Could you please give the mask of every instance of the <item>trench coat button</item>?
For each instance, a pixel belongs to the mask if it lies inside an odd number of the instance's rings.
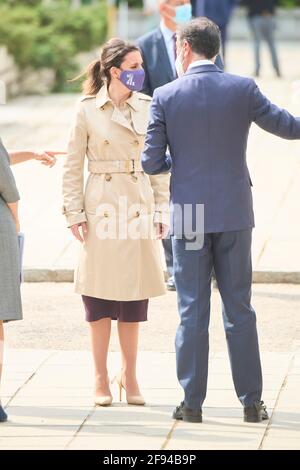
[[[139,145],[139,141],[137,140],[135,140],[134,143],[135,145]]]
[[[112,177],[111,174],[106,174],[105,177],[106,182],[107,181],[111,181]]]
[[[108,212],[104,212],[104,217],[108,218],[109,216]]]
[[[109,143],[108,139],[107,141],[106,139],[104,142],[105,145],[108,145]]]
[[[137,218],[140,216],[140,212],[138,210],[135,215]]]

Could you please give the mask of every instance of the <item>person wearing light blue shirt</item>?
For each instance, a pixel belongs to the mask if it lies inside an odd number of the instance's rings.
[[[152,97],[155,89],[175,80],[177,76],[175,65],[176,55],[176,33],[179,23],[189,19],[192,14],[192,8],[190,0],[159,0],[159,9],[161,21],[160,26],[156,29],[138,39],[137,43],[141,50],[143,58],[143,65],[146,75],[144,85],[142,92]],[[163,244],[169,279],[166,286],[170,290],[175,290],[175,285],[173,275],[173,258],[171,242],[168,238],[163,240]],[[224,67],[219,55],[216,60],[216,64],[221,68]]]
[[[177,78],[177,74],[175,66],[176,54],[176,48],[175,50],[176,44],[176,33],[175,33],[164,24],[166,23],[162,20],[160,24],[160,27],[161,31],[165,44],[170,63],[174,73],[174,77]]]

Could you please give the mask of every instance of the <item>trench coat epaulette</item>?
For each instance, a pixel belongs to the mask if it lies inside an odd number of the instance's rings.
[[[138,95],[139,99],[148,101],[152,101],[152,97],[150,96],[139,92]]]
[[[81,97],[80,100],[81,102],[86,100],[89,99],[96,98],[96,95],[85,95]]]

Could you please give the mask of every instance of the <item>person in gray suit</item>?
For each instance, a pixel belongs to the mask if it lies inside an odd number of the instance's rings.
[[[8,154],[0,138],[0,243],[0,345],[0,383],[2,371],[4,342],[4,335],[3,322],[22,320],[22,308],[20,288],[20,261],[18,241],[18,233],[20,230],[20,225],[18,215],[18,202],[20,198],[13,174],[10,168],[10,164],[15,164],[27,161],[31,159],[35,159],[47,166],[52,167],[56,161],[55,154],[61,152],[47,152],[37,153],[29,151],[19,151]],[[0,403],[0,422],[7,421],[7,416]]]
[[[174,259],[174,273],[178,299],[180,322],[176,336],[177,375],[184,392],[184,401],[174,410],[173,419],[194,422],[202,422],[202,405],[205,399],[207,389],[211,276],[214,268],[223,304],[223,317],[235,390],[244,410],[244,420],[248,422],[259,422],[269,417],[262,399],[262,375],[255,312],[251,304],[252,267],[251,262],[251,240],[254,221],[251,181],[246,159],[247,142],[251,124],[255,123],[268,132],[285,139],[300,139],[300,120],[270,102],[260,91],[254,80],[222,72],[214,63],[221,41],[219,27],[206,18],[199,18],[184,26],[179,33],[177,69],[180,78],[156,90],[153,97],[150,120],[142,160],[143,170],[150,175],[171,171],[171,229]],[[168,146],[171,154],[165,154]]]
[[[177,73],[175,65],[176,55],[176,31],[180,23],[190,19],[192,14],[192,8],[190,0],[159,0],[159,10],[161,22],[158,28],[145,35],[138,39],[137,43],[141,51],[143,59],[143,67],[145,71],[145,79],[142,92],[153,97],[154,90],[176,79]],[[175,285],[173,273],[173,257],[171,239],[168,237],[161,241],[164,248],[166,264],[169,277],[167,284],[168,290],[175,291]],[[217,57],[217,65],[223,69],[223,65],[220,56]],[[179,14],[178,16],[178,11],[184,12],[186,11],[185,15]]]

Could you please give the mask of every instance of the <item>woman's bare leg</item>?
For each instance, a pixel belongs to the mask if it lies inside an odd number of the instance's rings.
[[[91,339],[95,370],[95,396],[110,396],[111,394],[109,386],[109,380],[107,368],[107,360],[108,352],[111,330],[111,318],[105,318],[94,322],[90,322]]]
[[[137,381],[136,372],[136,368],[138,348],[139,326],[139,322],[124,322],[118,321],[118,329],[119,339],[122,357],[122,382],[126,390],[128,396],[140,395],[139,387]]]

